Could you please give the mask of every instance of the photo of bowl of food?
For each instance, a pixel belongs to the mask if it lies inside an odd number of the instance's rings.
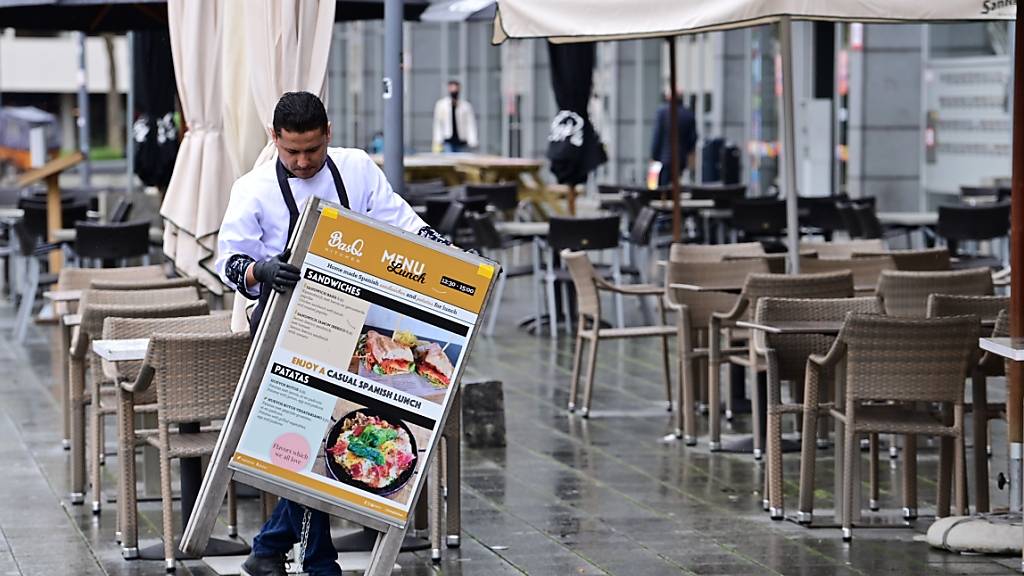
[[[400,419],[387,417],[366,408],[361,408],[350,412],[336,421],[325,438],[325,448],[326,462],[329,473],[335,480],[378,495],[386,496],[400,490],[413,475],[418,457],[416,441],[408,426]]]

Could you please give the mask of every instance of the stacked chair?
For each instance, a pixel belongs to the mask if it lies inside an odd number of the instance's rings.
[[[785,275],[777,274],[753,274],[748,277],[733,309],[724,313],[713,313],[710,319],[709,382],[710,425],[710,445],[712,450],[719,450],[721,446],[721,415],[719,406],[721,365],[727,361],[747,366],[749,372],[755,375],[762,363],[755,346],[748,346],[745,359],[742,354],[730,354],[723,346],[728,331],[736,328],[736,323],[749,318],[756,309],[759,299],[767,297],[809,298],[848,298],[854,295],[853,275],[848,271],[834,273]],[[760,430],[760,402],[764,402],[754,385],[753,402],[754,430]],[[761,459],[764,450],[759,434],[755,434],[753,452],[755,459]]]
[[[727,286],[744,284],[749,274],[767,274],[768,266],[765,260],[756,258],[734,261],[718,261],[696,262],[685,260],[687,245],[674,244],[671,249],[665,283],[665,299],[667,308],[676,312],[679,359],[679,383],[677,416],[675,434],[691,446],[697,444],[697,397],[709,398],[709,393],[701,394],[703,367],[710,355],[709,338],[710,317],[715,313],[725,313],[734,308],[738,299],[738,295],[722,291],[695,291],[672,287],[683,285]],[[725,355],[746,353],[744,348],[733,346],[735,339],[728,335],[728,345],[719,352]]]
[[[845,423],[844,478],[841,502],[842,534],[844,542],[852,540],[855,493],[855,458],[859,457],[858,435],[890,433],[905,435],[909,449],[916,435],[936,435],[951,438],[955,444],[954,467],[959,471],[965,469],[964,446],[964,378],[976,355],[980,326],[976,316],[962,316],[929,319],[853,314],[846,321],[842,330],[825,356],[812,356],[807,363],[808,387],[821,383],[824,374],[836,370],[841,361],[846,365],[845,394],[830,411],[832,417]],[[908,455],[905,470],[913,473],[904,475],[904,499],[916,496],[916,462]],[[965,475],[958,472],[955,476],[957,510],[966,508]],[[950,423],[943,415],[917,408],[919,403],[941,403],[954,415]]]
[[[160,265],[118,268],[88,268],[66,267],[59,272],[57,283],[52,287],[56,291],[68,292],[88,289],[94,281],[98,283],[97,288],[106,290],[167,288],[194,285],[195,279],[182,278],[168,279]],[[69,354],[60,354],[61,362],[61,372],[63,379],[61,401],[64,418],[64,432],[63,436],[65,449],[70,446]],[[57,318],[77,312],[79,305],[79,299],[54,302],[54,311]],[[61,321],[60,326],[60,349],[66,351],[70,348],[73,329]]]
[[[802,437],[800,486],[813,485],[817,447],[816,434],[820,417],[828,415],[828,409],[832,406],[827,391],[815,386],[805,386],[807,360],[809,356],[826,354],[835,338],[820,334],[774,334],[757,332],[754,337],[754,346],[758,354],[765,357],[768,376],[767,391],[767,462],[765,495],[772,519],[778,520],[784,518],[782,436],[782,417],[790,413],[802,419]],[[872,296],[851,298],[763,298],[758,301],[755,316],[757,323],[813,321],[843,321],[849,313],[881,313],[879,300]],[[793,388],[802,387],[803,402],[783,402],[781,386],[783,381],[789,382]],[[801,501],[800,518],[809,521],[814,503]],[[800,496],[813,498],[813,492],[809,491]],[[802,396],[794,393],[795,398]]]
[[[183,287],[154,290],[122,291],[89,289],[83,295],[79,305],[81,324],[73,336],[70,351],[70,388],[72,472],[72,501],[80,501],[84,495],[86,446],[85,435],[87,416],[91,430],[91,447],[90,454],[93,494],[93,512],[98,513],[101,507],[100,464],[103,452],[103,418],[116,412],[114,381],[113,374],[104,372],[100,359],[91,353],[91,341],[102,338],[103,324],[106,319],[112,317],[147,318],[164,318],[203,315],[208,314],[208,304],[199,298],[195,287]],[[87,388],[86,371],[87,367],[91,377]]]

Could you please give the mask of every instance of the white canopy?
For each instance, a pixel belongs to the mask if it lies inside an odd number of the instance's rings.
[[[550,38],[553,42],[658,37],[740,28],[776,22],[786,15],[796,20],[807,20],[906,23],[918,22],[1011,20],[1015,18],[1016,0],[641,0],[498,0],[499,12],[495,19],[494,40],[497,44],[508,38]]]
[[[783,92],[779,108],[783,157],[780,173],[784,195],[787,201],[787,219],[789,264],[793,272],[799,272],[797,200],[798,193],[794,181],[796,170],[795,154],[794,99],[792,88],[792,65],[791,20],[846,21],[880,23],[958,22],[971,21],[1014,20],[1016,16],[1016,0],[629,0],[499,0],[493,35],[495,44],[510,38],[547,38],[553,42],[576,42],[661,37],[733,29],[780,22]]]

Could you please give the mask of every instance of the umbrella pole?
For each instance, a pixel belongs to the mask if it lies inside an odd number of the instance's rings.
[[[385,0],[384,95],[384,168],[385,174],[394,191],[400,195],[404,193],[403,118],[403,57],[402,53],[403,39],[403,20],[404,0]]]
[[[677,243],[682,242],[681,230],[680,184],[679,180],[680,168],[678,122],[678,105],[679,97],[677,85],[677,61],[675,37],[667,38],[669,50],[669,63],[670,67],[669,76],[670,87],[669,116],[669,134],[671,158],[669,167],[670,171],[673,208],[672,213],[673,241]]]
[[[794,110],[792,25],[790,17],[784,16],[780,21],[780,28],[782,72],[782,124],[784,128],[782,154],[782,180],[786,206],[787,246],[790,273],[799,273],[799,231],[796,178],[795,121]]]
[[[1013,96],[1011,225],[1010,244],[1011,283],[1010,294],[1010,333],[1012,337],[1024,337],[1024,323],[1021,318],[1024,311],[1024,251],[1020,250],[1022,236],[1024,232],[1024,205],[1021,200],[1024,193],[1024,115],[1018,111],[1024,110],[1024,75],[1019,67],[1024,60],[1024,11],[1017,10],[1014,42],[1013,77],[1014,81]],[[1022,432],[1022,385],[1024,381],[1024,364],[1017,362],[1007,362],[1008,390],[1007,410],[1008,430],[1008,440],[1010,444],[1011,512],[1020,511],[1022,499],[1021,467],[1024,450]]]

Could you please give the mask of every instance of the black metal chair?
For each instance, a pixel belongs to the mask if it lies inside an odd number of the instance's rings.
[[[697,185],[689,185],[684,187],[684,192],[690,193],[690,198],[696,200],[713,200],[715,203],[715,209],[730,209],[735,201],[745,199],[748,186],[742,185],[721,185],[717,186]]]
[[[808,233],[823,236],[826,241],[831,241],[835,231],[846,230],[846,224],[839,211],[836,203],[848,200],[847,196],[845,194],[836,196],[816,197],[798,197],[798,208],[800,212],[799,220],[802,228]]]
[[[1000,187],[992,186],[960,186],[960,197],[963,202],[970,205],[979,204],[993,203],[1001,201]]]
[[[54,285],[57,281],[57,276],[53,274],[43,274],[41,260],[50,252],[60,248],[60,244],[52,244],[42,243],[23,221],[13,225],[14,234],[18,241],[19,252],[18,256],[24,264],[24,272],[21,276],[20,297],[13,333],[13,337],[16,342],[23,342],[25,337],[37,297],[39,288]]]
[[[486,198],[488,204],[497,211],[505,216],[509,216],[515,211],[518,206],[519,201],[518,192],[518,185],[514,183],[504,183],[500,184],[467,184],[465,187],[465,195],[467,198],[476,197],[481,197]]]
[[[861,239],[881,239],[886,240],[898,236],[905,236],[908,248],[912,246],[911,235],[915,229],[914,227],[898,225],[883,225],[878,218],[874,198],[868,200],[854,200],[853,205],[853,211],[860,227]]]
[[[41,242],[45,242],[49,237],[47,210],[47,202],[34,199],[23,198],[19,202],[18,207],[23,210],[23,221],[28,232]],[[72,201],[66,203],[62,202],[61,214],[62,224],[65,228],[73,228],[77,222],[86,221],[88,217],[89,205],[88,201]]]
[[[473,232],[474,237],[474,247],[483,255],[498,261],[502,266],[502,271],[496,282],[494,295],[489,317],[485,330],[486,335],[491,336],[497,319],[506,282],[510,278],[515,278],[533,275],[534,269],[532,264],[516,265],[509,264],[509,259],[505,257],[510,249],[524,244],[525,242],[504,237],[497,229],[491,214],[472,213],[465,215]],[[536,298],[536,285],[534,288]]]
[[[457,200],[464,205],[466,213],[486,213],[489,203],[488,197],[484,196],[471,196],[467,195]]]
[[[111,223],[127,223],[133,209],[133,202],[125,197],[118,200],[110,214],[109,221]]]
[[[434,227],[436,231],[446,236],[454,242],[457,236],[460,223],[461,223],[465,212],[465,205],[459,201],[445,201],[444,207],[445,211]],[[428,210],[430,206],[428,203]]]
[[[732,225],[740,234],[742,241],[761,241],[765,248],[766,252],[785,252],[785,247],[781,240],[786,230],[786,204],[784,200],[773,198],[745,198],[733,201],[733,212]]]
[[[959,258],[958,267],[1002,267],[1002,259],[994,256],[980,256],[976,253],[972,254],[959,251],[962,242],[969,241],[975,242],[993,240],[1008,237],[1010,230],[1010,203],[993,203],[973,206],[939,206],[938,211],[937,235],[945,239],[950,255]]]
[[[76,234],[73,249],[79,259],[100,261],[104,268],[115,267],[119,261],[138,257],[148,262],[149,248],[149,232],[150,224],[148,220],[120,223],[107,223],[79,222],[75,224]]]
[[[864,237],[859,221],[855,212],[853,203],[846,201],[837,201],[835,204],[836,210],[840,218],[843,227],[850,239],[863,239]]]
[[[568,283],[572,281],[569,272],[560,266],[556,268],[555,255],[566,249],[573,251],[589,251],[612,250],[612,265],[602,267],[615,284],[621,284],[621,254],[619,250],[621,218],[617,215],[581,218],[552,217],[549,222],[550,227],[547,242],[548,249],[545,278],[548,307],[550,318],[550,332],[552,339],[557,335],[556,302],[556,282]],[[621,295],[615,295],[616,322],[619,327],[624,326],[624,315]],[[567,330],[571,330],[571,322],[569,318],[569,308],[565,306],[566,326]]]
[[[435,229],[439,229],[442,220],[452,202],[451,198],[429,198],[424,201],[425,210],[421,215],[424,221],[429,225]]]

